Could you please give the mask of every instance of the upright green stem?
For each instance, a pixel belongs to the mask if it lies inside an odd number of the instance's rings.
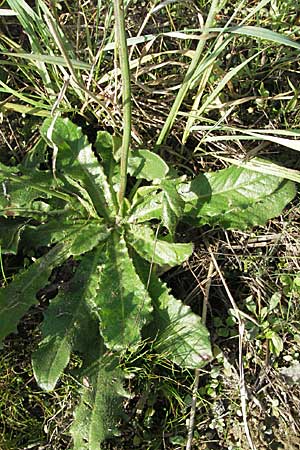
[[[166,139],[172,127],[185,96],[191,84],[193,76],[198,65],[200,61],[201,56],[206,43],[206,39],[201,39],[198,44],[195,54],[185,76],[168,116],[164,125],[157,140],[156,145],[161,145]],[[212,25],[216,14],[217,13],[219,0],[212,0],[210,9],[205,25],[203,29],[203,38],[208,30]]]
[[[125,22],[124,5],[123,0],[114,0],[115,29],[116,41],[116,46],[119,58],[121,72],[122,86],[123,112],[123,131],[121,156],[120,177],[120,187],[118,197],[119,198],[120,210],[121,216],[123,212],[123,203],[126,189],[127,179],[127,169],[131,136],[131,124],[132,120],[131,101],[131,95],[130,72],[125,27]]]

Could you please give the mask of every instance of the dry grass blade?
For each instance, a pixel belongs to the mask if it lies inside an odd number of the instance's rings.
[[[248,424],[247,417],[247,393],[245,385],[244,373],[243,356],[243,340],[245,328],[244,320],[243,320],[239,310],[235,301],[228,287],[225,279],[213,253],[209,245],[206,240],[204,240],[207,250],[210,256],[214,266],[219,275],[225,290],[233,308],[237,321],[238,319],[239,333],[239,366],[240,392],[241,406],[243,418],[244,428],[247,439],[249,445],[251,450],[257,450],[252,440]]]
[[[186,450],[192,450],[192,445],[196,413],[197,395],[199,386],[200,376],[200,369],[195,369],[195,375],[192,395],[192,399],[189,420],[188,429],[188,433],[186,446]],[[207,276],[207,281],[205,287],[205,291],[203,300],[202,319],[202,323],[206,325],[207,307],[209,298],[209,294],[213,273],[214,269],[214,265],[212,259],[209,265]],[[193,274],[194,278],[195,276],[194,272]],[[190,268],[191,272],[193,270]]]

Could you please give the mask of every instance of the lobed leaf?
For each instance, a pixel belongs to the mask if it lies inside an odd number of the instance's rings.
[[[78,256],[89,251],[108,238],[110,230],[104,222],[104,221],[100,219],[91,221],[80,219],[78,220],[65,218],[60,221],[56,219],[50,220],[46,223],[35,226],[28,224],[23,234],[23,244],[27,249],[40,247],[41,246],[48,246],[57,242],[72,241],[70,251],[73,256]]]
[[[76,180],[82,180],[92,200],[99,215],[107,218],[112,214],[116,214],[116,208],[111,190],[103,170],[92,150],[91,146],[88,142],[87,137],[83,134],[81,129],[74,124],[68,119],[57,118],[55,122],[50,119],[46,119],[41,129],[42,136],[48,141],[51,146],[58,149],[55,163],[58,170],[71,176]]]
[[[172,236],[174,235],[178,220],[183,215],[184,207],[184,202],[178,192],[176,187],[177,181],[175,180],[165,180],[160,184],[163,190],[162,207],[162,223],[168,230]]]
[[[110,357],[102,357],[85,372],[84,378],[85,382],[81,391],[81,401],[75,412],[75,419],[71,428],[71,433],[73,438],[74,444],[73,450],[92,450],[99,449],[102,442],[106,439],[113,436],[116,431],[116,426],[117,420],[121,413],[122,405],[122,398],[126,395],[123,388],[123,374],[116,366],[115,361]]]
[[[158,191],[157,186],[143,186],[138,189],[134,197],[132,207],[129,213],[128,222],[133,223],[140,223],[148,221],[154,219],[161,220],[162,214],[162,209],[163,193]]]
[[[127,231],[126,235],[128,242],[141,257],[152,263],[155,263],[161,265],[167,265],[171,267],[179,265],[187,259],[189,258],[193,251],[193,245],[190,243],[171,243],[157,238],[154,234],[153,230],[147,225],[130,225]]]
[[[66,290],[60,293],[50,304],[46,312],[42,328],[42,334],[43,338],[33,356],[33,369],[35,377],[40,387],[47,391],[54,389],[57,382],[69,362],[71,352],[73,349],[76,338],[79,333],[81,337],[84,337],[83,341],[89,343],[88,337],[90,333],[91,321],[98,321],[93,319],[89,305],[96,295],[99,283],[97,271],[97,267],[102,249],[100,246],[96,251],[86,254],[83,258],[75,274]],[[89,351],[88,345],[83,351]],[[96,345],[95,341],[92,345]]]
[[[66,245],[58,244],[46,254],[40,258],[26,270],[15,276],[12,282],[7,286],[0,289],[0,342],[9,334],[16,331],[16,327],[19,321],[31,306],[37,303],[36,296],[37,291],[43,287],[47,282],[53,268],[62,263],[70,256],[70,248]]]
[[[170,293],[166,285],[159,280],[152,272],[150,277],[149,274],[151,268],[136,256],[134,260],[139,273],[144,283],[147,284],[149,293],[153,301],[154,308],[153,313],[153,320],[146,329],[146,333],[151,338],[156,335],[157,337],[154,343],[155,350],[164,355],[178,365],[184,368],[198,368],[204,366],[212,357],[212,353],[209,334],[208,330],[202,322],[201,317],[192,312],[191,308],[173,297]]]
[[[164,179],[169,171],[169,167],[161,157],[155,153],[148,150],[135,150],[131,155],[128,160],[128,171],[130,175],[135,177],[139,179],[145,179],[151,181],[157,179]]]
[[[23,219],[4,219],[0,217],[0,245],[1,253],[6,254],[12,254],[16,255],[18,250],[18,245],[20,240],[20,236],[26,224]]]
[[[244,229],[258,225],[264,225],[267,220],[280,214],[282,210],[295,196],[295,186],[293,182],[283,180],[275,176],[267,175],[241,167],[232,166],[218,172],[199,176],[187,185],[181,185],[180,192],[186,203],[184,219],[196,225],[208,224],[221,226],[225,228],[235,228]]]
[[[148,320],[152,309],[151,304],[151,300],[143,284],[139,278],[136,272],[126,246],[123,236],[114,231],[107,242],[105,254],[103,255],[104,261],[100,269],[100,283],[101,287],[95,299],[95,307],[100,317],[101,325],[101,333],[104,339],[105,344],[108,348],[116,350],[123,350],[137,343],[140,339],[140,329]]]

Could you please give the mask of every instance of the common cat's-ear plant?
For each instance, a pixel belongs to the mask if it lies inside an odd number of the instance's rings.
[[[37,304],[36,293],[48,283],[52,270],[72,257],[78,262],[72,280],[62,287],[45,312],[42,327],[42,339],[33,357],[34,374],[39,385],[46,390],[53,389],[69,361],[71,352],[79,351],[84,359],[81,374],[89,379],[89,387],[83,387],[83,398],[76,412],[72,431],[75,449],[97,449],[100,442],[113,433],[114,416],[118,410],[122,396],[122,375],[117,366],[118,356],[138,345],[143,336],[152,338],[157,352],[162,352],[175,363],[183,367],[196,368],[211,358],[209,335],[199,316],[169,293],[169,288],[156,276],[156,266],[175,267],[191,256],[194,247],[189,243],[174,243],[174,232],[179,217],[196,225],[208,223],[229,228],[244,228],[259,224],[280,213],[282,209],[295,195],[295,188],[292,182],[241,168],[233,167],[214,173],[201,175],[189,182],[171,176],[172,171],[159,156],[147,150],[131,152],[128,162],[128,171],[133,179],[146,180],[147,184],[134,189],[124,202],[122,217],[119,213],[118,195],[120,180],[118,141],[106,132],[98,132],[94,151],[83,131],[69,120],[57,118],[55,124],[48,118],[41,128],[41,139],[32,153],[17,167],[0,166],[0,178],[2,194],[0,200],[0,241],[2,254],[44,248],[44,254],[0,289],[0,339],[16,331],[18,322],[31,306]],[[47,166],[49,144],[56,149],[55,176]],[[47,138],[51,126],[51,141]]]
[[[37,259],[27,268],[16,275],[0,289],[0,340],[17,330],[17,324],[28,309],[37,303],[36,293],[48,283],[53,269],[72,259],[76,261],[76,268],[70,282],[61,285],[58,294],[46,309],[42,326],[42,339],[33,357],[33,371],[38,384],[45,390],[53,389],[67,365],[72,352],[80,352],[83,360],[80,376],[86,378],[88,386],[82,386],[82,399],[75,413],[75,419],[71,430],[74,442],[74,450],[95,450],[104,439],[114,434],[114,425],[124,395],[122,374],[118,367],[118,357],[138,346],[142,338],[151,338],[154,348],[181,367],[198,368],[212,358],[208,331],[197,314],[170,294],[168,287],[158,278],[156,269],[161,266],[171,268],[184,262],[194,250],[191,243],[174,243],[176,225],[179,219],[196,225],[209,224],[232,228],[242,228],[262,224],[268,219],[281,213],[282,209],[295,196],[295,188],[292,182],[237,167],[231,167],[219,172],[200,176],[189,182],[177,176],[160,157],[148,150],[139,150],[129,153],[130,129],[130,86],[124,27],[124,13],[120,0],[115,0],[116,38],[119,50],[123,80],[123,98],[125,125],[121,152],[116,138],[105,132],[99,132],[93,149],[81,129],[67,119],[47,119],[41,129],[41,138],[35,148],[18,167],[10,167],[0,164],[0,236],[1,254],[25,252],[43,248],[43,256]],[[133,189],[125,198],[127,174],[133,178]],[[52,164],[49,168],[49,147],[53,149]]]

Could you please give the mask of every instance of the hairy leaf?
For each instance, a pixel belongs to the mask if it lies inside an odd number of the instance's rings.
[[[236,228],[243,229],[258,225],[263,225],[267,220],[280,214],[285,205],[295,197],[295,186],[293,182],[283,180],[275,176],[267,175],[240,167],[233,166],[215,173],[199,176],[189,183],[180,187],[180,192],[183,198],[186,202],[185,213],[185,220],[189,220],[194,224],[200,225],[205,224],[217,225],[227,228]]]
[[[148,150],[136,150],[130,155],[128,162],[128,170],[129,174],[139,179],[145,179],[151,181],[157,179],[164,179],[169,171],[169,167],[161,157],[155,153]]]
[[[104,171],[108,179],[113,171],[116,163],[114,156],[114,145],[113,136],[109,133],[105,131],[98,131],[95,146],[97,152],[101,158]]]
[[[51,204],[54,198],[63,209],[67,203],[72,202],[72,197],[58,189],[63,186],[62,182],[55,182],[52,175],[49,171],[42,171],[29,169],[19,166],[19,168],[10,168],[0,163],[0,187],[2,194],[0,197],[0,215],[11,216],[41,217],[42,214],[37,214],[39,212],[48,214]]]
[[[41,200],[49,198],[49,194],[42,192],[28,184],[26,187],[22,184],[20,175],[16,175],[12,174],[11,179],[5,178],[0,185],[1,192],[0,199],[0,215],[9,216],[26,216],[30,215],[34,216],[37,211],[46,212],[49,210],[49,204]]]
[[[72,240],[71,253],[75,256],[79,255],[91,250],[101,242],[105,241],[109,237],[110,230],[102,219],[92,220],[94,221],[67,219],[63,220],[51,220],[47,223],[35,226],[27,226],[23,235],[25,248],[33,248],[41,246],[47,246],[57,242],[62,242],[66,240]]]
[[[24,220],[20,219],[6,219],[0,218],[0,243],[1,253],[8,253],[16,255],[18,250],[18,246],[20,238],[20,235],[26,224],[25,224]]]
[[[160,184],[163,190],[162,209],[162,221],[163,225],[167,228],[172,236],[174,235],[177,223],[179,219],[183,214],[184,208],[184,202],[183,200],[177,191],[176,184],[176,180],[165,180]]]
[[[49,251],[46,255],[40,258],[25,271],[15,276],[12,282],[7,286],[0,289],[0,341],[9,334],[16,331],[16,327],[19,321],[29,308],[37,302],[36,297],[36,292],[46,284],[53,268],[62,263],[70,256],[70,247],[57,244],[54,248]]]
[[[84,256],[71,281],[64,291],[51,301],[46,313],[42,328],[42,332],[43,338],[33,356],[33,368],[35,377],[40,387],[45,390],[49,391],[53,389],[69,361],[74,342],[78,333],[86,339],[89,335],[90,320],[91,314],[89,304],[96,295],[99,282],[99,278],[97,274],[97,267],[101,251],[101,247],[95,251],[87,254]],[[89,351],[88,347],[83,351]]]
[[[150,338],[157,337],[154,343],[155,349],[180,366],[186,368],[198,368],[203,366],[212,358],[212,354],[209,334],[207,329],[203,324],[200,316],[192,312],[191,308],[175,298],[170,294],[167,286],[153,273],[149,276],[151,269],[149,265],[140,259],[139,255],[134,255],[134,261],[139,274],[144,283],[148,286],[148,290],[153,302],[154,307],[153,314],[153,320],[146,329],[146,333]]]
[[[116,209],[113,199],[111,190],[101,166],[92,150],[91,146],[88,142],[87,137],[83,134],[81,129],[74,124],[68,119],[64,119],[58,118],[54,124],[52,119],[46,119],[41,129],[42,136],[48,141],[50,146],[56,146],[58,150],[55,163],[58,171],[71,175],[76,179],[81,179],[90,195],[97,211],[101,215],[108,217],[111,213],[115,213]]]
[[[106,252],[104,256],[105,260],[100,270],[100,281],[101,287],[95,299],[95,306],[100,316],[101,324],[101,332],[106,346],[111,349],[118,350],[124,350],[129,346],[137,343],[140,339],[140,329],[149,320],[151,309],[151,300],[143,284],[136,273],[135,269],[131,260],[123,237],[116,232],[113,232],[110,239],[107,241]]]
[[[120,181],[120,168],[117,163],[118,157],[118,150],[122,143],[118,137],[112,135],[105,131],[99,131],[97,134],[97,138],[95,143],[95,147],[98,154],[102,160],[102,165],[106,176],[111,186],[114,186],[114,190],[112,192],[114,196],[115,203],[117,204],[117,200],[115,195],[114,195],[114,191],[118,189]]]
[[[128,220],[131,223],[140,223],[155,219],[161,220],[162,216],[162,210],[163,192],[157,192],[157,186],[143,186],[137,190],[133,200],[133,204],[129,214],[130,214]]]
[[[128,242],[135,250],[138,254],[148,261],[161,265],[167,265],[171,267],[179,265],[187,259],[189,258],[193,251],[193,245],[189,243],[170,243],[157,238],[156,237],[153,231],[149,226],[143,225],[131,225],[128,229],[127,234]]]
[[[95,450],[101,448],[101,443],[106,439],[113,436],[116,431],[116,423],[121,411],[122,403],[122,398],[126,395],[123,388],[123,377],[122,373],[116,366],[115,361],[108,357],[102,357],[85,372],[83,382],[81,402],[75,411],[75,419],[71,428],[74,444],[73,450]]]
[[[156,280],[156,285],[154,286],[152,281],[151,293],[155,290],[155,294],[158,298],[156,306],[154,310],[154,323],[157,330],[157,340],[155,344],[156,350],[167,355],[167,357],[180,366],[186,368],[199,368],[206,364],[212,357],[210,341],[210,337],[206,327],[202,323],[201,317],[192,312],[190,307],[185,305],[180,301],[169,294],[167,287]]]

